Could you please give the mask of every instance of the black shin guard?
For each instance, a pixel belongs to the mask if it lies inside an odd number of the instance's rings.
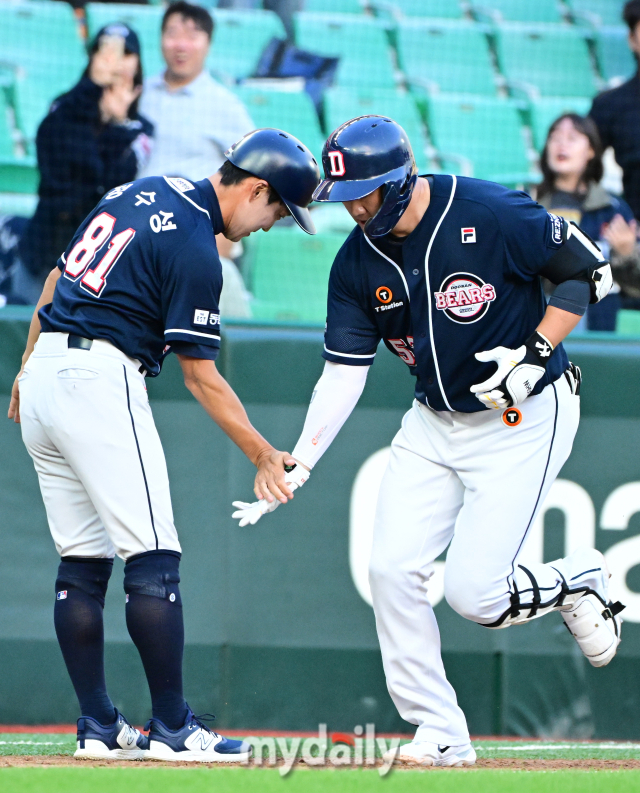
[[[54,623],[59,644],[80,705],[81,715],[92,717],[105,726],[114,722],[115,710],[106,690],[104,670],[104,645],[103,616],[104,600],[112,570],[113,560],[68,556],[61,559],[56,582],[56,600],[54,610]]]
[[[187,712],[182,685],[182,665],[184,642],[184,633],[182,607],[179,589],[179,569],[180,555],[170,551],[151,551],[128,559],[125,569],[124,588],[127,595],[126,616],[128,631],[140,654],[149,686],[152,702],[153,717],[161,721],[171,730],[176,730],[183,725]]]

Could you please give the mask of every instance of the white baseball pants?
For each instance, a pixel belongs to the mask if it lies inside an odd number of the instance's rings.
[[[470,741],[466,721],[446,676],[441,657],[439,632],[428,594],[428,581],[433,572],[433,563],[449,545],[445,571],[445,596],[450,605],[465,618],[487,625],[499,621],[513,606],[514,591],[518,591],[523,603],[532,599],[532,585],[529,577],[517,564],[526,536],[550,487],[570,453],[579,420],[579,401],[564,376],[518,407],[523,417],[516,427],[503,422],[503,411],[488,410],[474,414],[436,412],[415,401],[393,442],[389,464],[382,481],[377,508],[370,568],[370,585],[388,690],[402,718],[418,726],[416,739],[456,746]],[[527,565],[547,601],[561,594],[563,582],[559,570],[570,579],[572,571],[563,568],[560,562]],[[518,619],[502,621],[502,626],[528,618],[530,610],[523,610]]]
[[[116,554],[124,559],[151,550],[180,550],[173,517],[165,458],[149,405],[143,375],[139,372],[140,362],[130,358],[106,341],[95,340],[90,350],[67,348],[67,333],[46,333],[41,335],[20,379],[20,408],[22,435],[37,472],[51,532],[60,556],[111,558]]]

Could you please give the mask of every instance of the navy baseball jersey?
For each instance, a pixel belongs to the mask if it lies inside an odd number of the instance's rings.
[[[370,241],[357,226],[338,253],[330,274],[324,357],[331,362],[353,365],[372,365],[380,340],[406,363],[417,378],[415,398],[436,410],[472,413],[486,409],[469,390],[472,385],[483,381],[495,372],[495,365],[477,362],[475,353],[499,346],[519,348],[539,325],[547,307],[539,273],[562,245],[562,221],[522,193],[477,179],[440,175],[429,177],[432,201],[416,229],[401,241],[391,235]],[[532,393],[536,394],[564,373],[569,363],[562,345],[556,346],[544,374]]]
[[[162,357],[169,350],[194,357],[215,360],[219,351],[220,329],[219,299],[222,286],[222,271],[214,235],[223,231],[223,221],[213,186],[208,179],[192,183],[183,178],[149,177],[120,186],[108,192],[79,228],[58,264],[62,274],[57,283],[52,303],[42,308],[39,315],[43,332],[64,332],[92,339],[106,339],[128,356],[138,359],[152,377],[160,373]]]

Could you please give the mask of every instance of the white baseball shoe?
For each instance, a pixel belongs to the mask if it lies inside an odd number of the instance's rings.
[[[122,714],[116,711],[116,718],[113,724],[106,726],[102,725],[95,719],[84,716],[77,720],[77,748],[73,757],[86,759],[145,760],[149,744],[148,738],[131,726]]]
[[[476,761],[476,754],[471,744],[455,746],[449,746],[414,740],[409,743],[394,749],[389,750],[382,755],[385,762],[395,762],[402,765],[415,766],[464,767],[474,765]]]
[[[227,763],[246,763],[251,756],[252,746],[248,742],[226,738],[212,731],[200,720],[204,717],[196,717],[189,708],[184,725],[176,731],[171,731],[159,719],[151,719],[146,728],[150,728],[149,737],[149,748],[145,759],[180,762]]]
[[[594,549],[584,549],[576,552],[569,557],[570,565],[573,569],[583,568],[566,583],[570,586],[585,584],[590,587],[590,591],[581,596],[570,606],[560,609],[564,622],[583,653],[593,667],[605,667],[614,657],[621,639],[621,628],[622,620],[618,615],[626,607],[619,602],[611,603],[608,591],[610,575],[603,554]]]

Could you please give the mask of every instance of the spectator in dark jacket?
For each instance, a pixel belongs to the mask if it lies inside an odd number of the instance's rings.
[[[133,180],[149,155],[153,125],[136,111],[143,80],[138,36],[127,25],[116,23],[105,27],[97,35],[90,50],[90,61],[78,84],[56,100],[38,130],[36,142],[40,173],[39,202],[19,245],[19,258],[12,276],[10,302],[37,303],[44,280],[81,222],[106,192],[118,185]]]
[[[614,288],[600,303],[588,307],[587,326],[589,330],[612,331],[616,330],[616,315],[621,306],[621,289],[629,289],[632,295],[640,286],[640,252],[637,239],[637,223],[630,208],[626,202],[605,190],[600,184],[603,175],[602,148],[596,127],[592,119],[574,114],[564,114],[551,125],[541,157],[542,182],[537,188],[537,200],[550,211],[578,224],[598,245],[611,262],[615,281]]]
[[[635,217],[640,219],[640,73],[636,72],[632,78],[618,87],[607,91],[595,97],[590,113],[598,128],[603,148],[613,147],[616,159],[623,171],[624,196],[634,213]],[[640,54],[640,0],[632,0],[624,6],[623,17],[629,28],[629,46],[637,61]]]

